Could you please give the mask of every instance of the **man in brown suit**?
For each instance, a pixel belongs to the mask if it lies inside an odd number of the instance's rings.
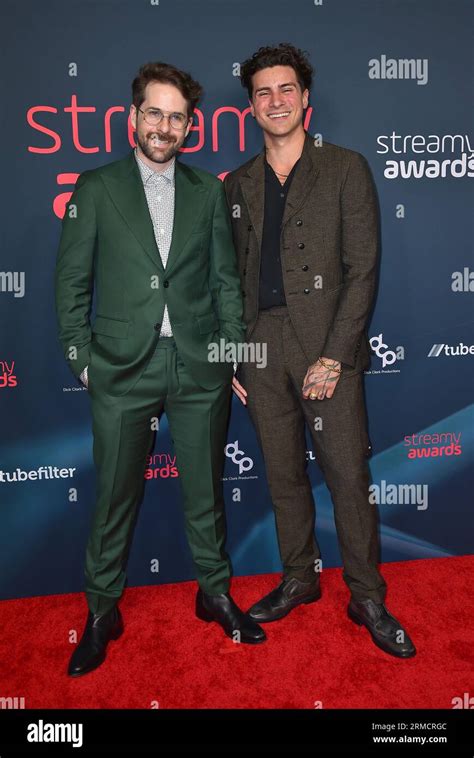
[[[378,220],[376,196],[367,162],[361,154],[329,143],[319,144],[303,129],[303,111],[307,109],[313,69],[303,52],[286,43],[261,49],[241,65],[241,82],[248,91],[252,114],[263,131],[265,145],[262,152],[226,177],[224,183],[230,212],[242,286],[247,339],[267,346],[266,368],[250,362],[240,364],[233,382],[234,391],[248,407],[265,460],[266,473],[274,507],[283,572],[281,584],[249,609],[250,616],[260,623],[281,619],[297,606],[320,599],[320,551],[314,534],[315,511],[310,482],[305,467],[305,423],[311,431],[315,455],[331,494],[343,567],[343,577],[351,593],[347,614],[358,625],[366,625],[376,645],[389,654],[403,658],[413,657],[417,652],[405,629],[385,608],[386,583],[377,568],[378,544],[376,509],[368,500],[370,479],[367,459],[370,448],[363,391],[363,370],[369,366],[369,346],[366,324],[374,297],[378,259]]]

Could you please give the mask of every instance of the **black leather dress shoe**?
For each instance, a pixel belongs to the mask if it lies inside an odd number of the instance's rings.
[[[275,621],[284,617],[293,609],[302,604],[309,604],[315,602],[321,598],[321,592],[320,585],[318,580],[311,582],[303,582],[294,577],[290,578],[284,579],[278,587],[273,590],[250,608],[248,614],[255,620],[262,623]]]
[[[374,642],[379,648],[396,657],[409,658],[416,655],[416,649],[408,634],[396,618],[389,613],[383,604],[376,603],[370,599],[359,600],[351,599],[348,608],[348,616],[356,624],[366,626],[370,633]]]
[[[266,641],[266,636],[264,630],[236,605],[229,593],[224,593],[214,596],[208,594],[199,589],[196,598],[196,616],[200,619],[207,622],[215,621],[220,624],[226,635],[243,643],[256,644]]]
[[[111,639],[115,640],[119,638],[123,632],[123,620],[119,608],[115,606],[104,614],[93,614],[89,611],[83,635],[71,658],[68,669],[68,674],[75,677],[88,673],[98,667],[105,660],[107,644]]]

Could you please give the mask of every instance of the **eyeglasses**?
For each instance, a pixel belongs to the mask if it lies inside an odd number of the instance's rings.
[[[184,114],[177,112],[166,114],[158,108],[148,108],[144,111],[140,108],[137,109],[142,112],[144,119],[150,126],[158,126],[162,121],[165,116],[166,116],[171,127],[177,130],[185,130],[188,120],[188,118]]]

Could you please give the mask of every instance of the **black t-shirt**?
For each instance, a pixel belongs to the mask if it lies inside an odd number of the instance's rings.
[[[275,172],[265,158],[265,191],[264,214],[259,285],[259,310],[264,310],[275,306],[286,305],[281,264],[281,250],[280,245],[281,225],[287,196],[299,159],[294,165],[288,177],[282,186]]]

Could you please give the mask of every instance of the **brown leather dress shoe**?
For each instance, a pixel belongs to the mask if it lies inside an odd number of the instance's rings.
[[[302,604],[309,604],[315,602],[321,598],[321,592],[319,580],[308,582],[303,582],[294,577],[290,578],[284,579],[278,587],[273,590],[250,608],[248,612],[253,619],[261,623],[269,622],[278,620],[289,614],[293,609]]]
[[[359,626],[364,625],[370,633],[374,643],[381,649],[392,656],[403,658],[409,658],[416,655],[416,649],[408,634],[398,620],[388,612],[384,604],[379,604],[370,599],[357,600],[351,598],[348,608],[348,617]]]

